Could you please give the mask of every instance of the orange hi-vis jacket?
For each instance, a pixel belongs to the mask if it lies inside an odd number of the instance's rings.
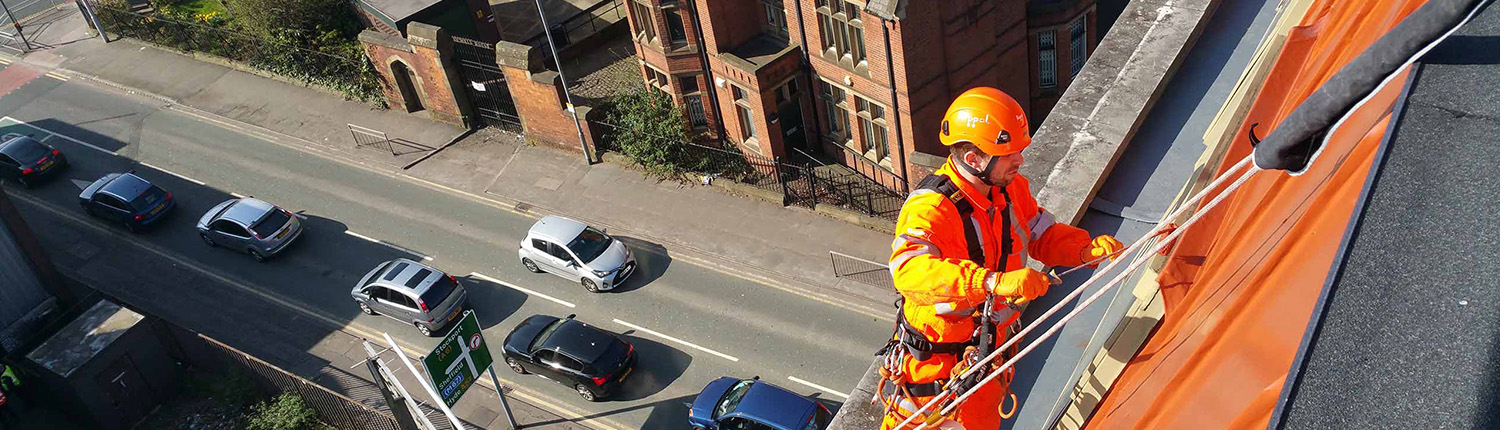
[[[976,330],[976,311],[987,297],[984,281],[990,272],[1016,270],[1025,267],[1027,255],[1048,265],[1076,266],[1084,263],[1081,253],[1091,242],[1089,234],[1082,229],[1058,222],[1036,203],[1025,177],[1018,175],[1004,188],[1010,202],[1009,208],[999,187],[992,187],[990,195],[982,195],[958,174],[951,159],[934,174],[947,177],[972,207],[969,219],[962,219],[957,204],[941,192],[929,189],[917,189],[904,203],[897,222],[889,265],[897,289],[904,299],[901,311],[908,325],[932,343],[958,343],[970,341]],[[909,356],[902,365],[902,383],[922,384],[950,378],[952,370],[960,358],[957,354],[932,354],[925,359]],[[972,261],[964,223],[974,223],[979,237],[984,261]],[[1002,241],[997,234],[1004,229],[1006,215],[1010,215],[1010,255],[1001,256]],[[986,397],[993,397],[988,405],[972,405],[990,410],[979,415],[994,416],[994,425],[998,427],[997,396],[975,396],[968,403]],[[1005,341],[1006,332],[1000,331],[996,337],[997,345]],[[964,408],[960,408],[959,422],[963,422]]]

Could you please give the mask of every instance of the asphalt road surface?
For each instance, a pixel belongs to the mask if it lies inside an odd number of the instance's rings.
[[[890,322],[813,297],[797,294],[720,271],[678,261],[662,246],[618,234],[635,252],[641,267],[628,283],[616,292],[592,294],[573,281],[526,271],[517,261],[516,248],[534,219],[469,196],[404,179],[307,149],[285,146],[242,133],[208,119],[166,107],[163,102],[35,73],[0,73],[0,133],[27,133],[62,149],[73,165],[60,177],[32,190],[4,184],[28,216],[56,218],[48,222],[103,223],[83,216],[76,199],[81,186],[109,172],[131,170],[173,193],[179,204],[174,214],[146,233],[125,237],[162,254],[163,268],[200,279],[211,278],[248,288],[309,318],[344,325],[347,330],[373,335],[386,331],[410,352],[425,353],[439,340],[421,336],[412,326],[384,317],[362,315],[348,294],[355,281],[380,262],[397,257],[421,258],[463,281],[496,358],[500,341],[520,321],[533,314],[566,315],[626,336],[640,354],[639,364],[620,396],[598,403],[585,402],[569,388],[537,377],[517,375],[497,364],[501,380],[553,412],[601,428],[687,428],[685,402],[717,376],[758,377],[836,406],[867,368],[872,353],[890,333]],[[282,255],[262,265],[239,253],[206,247],[191,226],[209,207],[237,195],[253,196],[302,214],[310,231]],[[133,295],[171,307],[173,298],[142,292]],[[214,314],[213,307],[181,311]],[[300,318],[285,323],[318,327]]]

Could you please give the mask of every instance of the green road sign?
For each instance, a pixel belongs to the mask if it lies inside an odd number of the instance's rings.
[[[492,364],[493,359],[481,332],[477,319],[471,309],[463,313],[462,318],[443,340],[435,347],[433,351],[422,359],[429,377],[447,405],[451,407],[476,382],[478,377]]]

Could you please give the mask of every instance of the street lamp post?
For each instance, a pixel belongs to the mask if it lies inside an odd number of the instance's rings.
[[[577,132],[579,141],[586,159],[587,164],[593,164],[594,160],[591,154],[575,109],[571,96],[567,81],[555,43],[553,39],[545,13],[540,0],[534,0],[541,20],[542,28],[548,42],[549,47],[561,81],[568,111],[571,113]]]

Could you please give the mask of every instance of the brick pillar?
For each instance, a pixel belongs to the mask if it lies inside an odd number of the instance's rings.
[[[909,163],[908,170],[909,186],[914,188],[921,180],[942,167],[946,160],[946,154],[942,155],[937,155],[919,151],[913,151],[908,158]]]
[[[452,61],[452,41],[442,29],[431,25],[414,22],[407,25],[407,39],[367,29],[359,35],[359,40],[381,79],[387,105],[393,109],[411,112],[422,112],[434,120],[465,126],[465,118],[469,116],[469,107]]]
[[[496,44],[497,63],[505,75],[517,112],[521,119],[523,131],[529,139],[566,149],[583,151],[578,141],[577,130],[571,113],[567,111],[560,77],[557,72],[542,69],[540,60],[533,47],[504,41]],[[579,111],[579,119],[583,119],[586,113]]]

